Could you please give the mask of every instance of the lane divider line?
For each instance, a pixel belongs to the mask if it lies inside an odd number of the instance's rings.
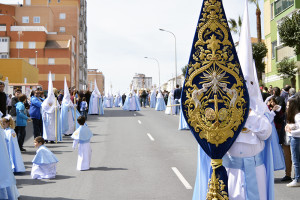
[[[142,123],[139,119],[138,122],[139,124],[143,124]]]
[[[192,187],[183,176],[176,167],[172,167],[173,172],[174,172],[185,187],[187,189],[192,189]]]
[[[151,141],[154,141],[154,139],[151,135],[150,133],[147,133],[148,136]]]

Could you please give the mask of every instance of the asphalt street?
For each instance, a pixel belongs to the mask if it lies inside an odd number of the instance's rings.
[[[91,169],[87,171],[76,171],[77,151],[72,149],[72,138],[63,136],[63,141],[56,144],[45,145],[56,155],[59,160],[57,167],[57,175],[55,179],[45,180],[33,180],[30,176],[32,161],[36,150],[33,145],[33,137],[32,124],[28,123],[26,140],[24,147],[28,150],[23,153],[23,158],[26,168],[26,173],[16,175],[18,189],[21,195],[20,200],[72,200],[149,200],[153,199],[162,200],[188,200],[192,199],[197,163],[197,142],[189,131],[178,131],[179,116],[171,116],[146,107],[137,112],[124,111],[119,108],[106,109],[104,116],[89,115],[87,123],[95,136],[91,139],[92,153]],[[289,188],[278,180],[284,176],[284,171],[275,172],[275,199],[282,200],[300,199],[300,188]]]

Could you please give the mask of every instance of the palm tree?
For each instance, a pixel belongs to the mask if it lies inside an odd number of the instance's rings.
[[[238,21],[234,20],[236,19],[230,18],[228,22],[229,22],[230,26],[230,31],[231,31],[235,34],[241,35],[240,34],[242,23],[241,16],[239,16],[238,19]]]
[[[259,0],[247,0],[251,3],[257,4],[256,5],[256,13],[257,29],[257,35],[258,43],[262,42],[261,41],[261,11],[259,7]]]

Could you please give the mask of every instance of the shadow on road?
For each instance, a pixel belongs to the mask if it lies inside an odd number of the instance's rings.
[[[126,168],[116,168],[102,167],[91,167],[90,170],[96,170],[103,171],[107,171],[122,170],[129,170]]]
[[[289,183],[289,180],[288,182],[282,181],[280,180],[283,178],[274,178],[274,184],[284,184],[285,185]]]
[[[80,199],[74,199],[59,197],[40,197],[24,196],[23,195],[19,197],[19,200],[82,200]]]

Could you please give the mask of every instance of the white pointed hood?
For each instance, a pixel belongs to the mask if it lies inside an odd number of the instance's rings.
[[[260,114],[263,114],[266,106],[262,100],[261,94],[260,92],[259,85],[256,72],[254,60],[253,61],[252,46],[251,39],[249,22],[248,7],[248,0],[245,0],[245,8],[244,12],[242,25],[241,29],[238,54],[239,59],[242,70],[246,83],[250,99],[250,108]]]
[[[93,96],[98,96],[96,97],[101,98],[101,92],[100,94],[99,90],[97,86],[96,80],[95,78],[94,89],[92,93]]]
[[[62,105],[63,104],[67,106],[73,106],[73,103],[70,98],[70,95],[66,79],[66,76],[64,79],[64,96],[62,101]]]
[[[163,98],[163,95],[162,95],[160,87],[158,89],[158,93],[157,98]]]
[[[48,97],[44,100],[42,104],[42,108],[45,112],[49,113],[53,113],[55,110],[55,103],[56,99],[54,94],[53,89],[52,77],[51,72],[49,72],[48,81]]]

